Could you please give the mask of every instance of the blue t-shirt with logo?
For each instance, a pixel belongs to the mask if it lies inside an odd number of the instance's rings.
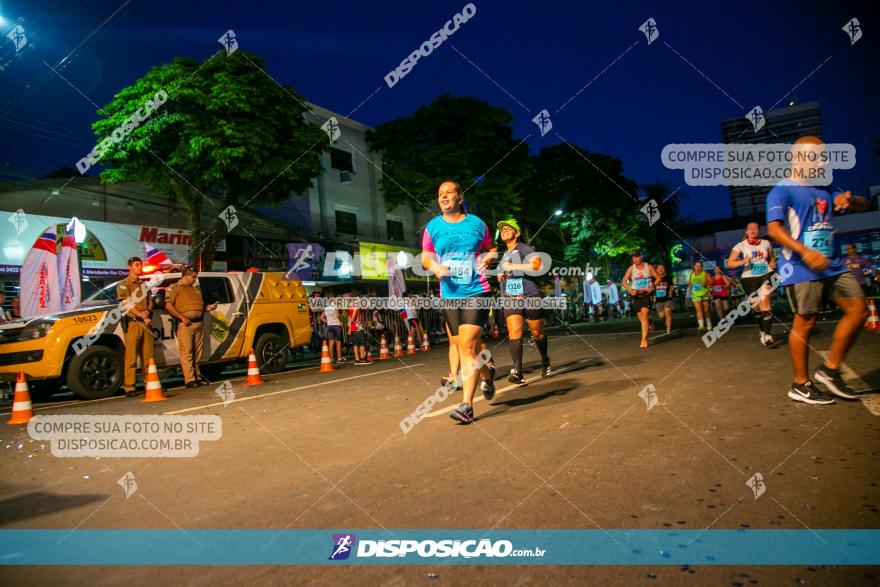
[[[821,272],[814,271],[802,261],[801,256],[794,251],[784,248],[778,260],[777,271],[783,275],[789,271],[785,266],[791,266],[791,274],[783,283],[787,285],[818,280],[838,275],[847,271],[846,265],[835,252],[833,238],[834,227],[831,222],[833,211],[833,197],[825,190],[817,187],[801,185],[789,180],[782,180],[767,195],[767,223],[781,221],[794,239],[802,243],[807,247],[819,251],[829,259],[828,269]]]
[[[485,275],[477,272],[476,265],[477,258],[482,251],[493,247],[493,242],[486,224],[480,219],[472,214],[467,214],[461,221],[453,223],[448,222],[440,215],[431,220],[427,225],[423,233],[422,246],[423,251],[437,254],[441,263],[450,269],[450,274],[440,280],[440,298],[468,298],[489,292],[491,288]]]

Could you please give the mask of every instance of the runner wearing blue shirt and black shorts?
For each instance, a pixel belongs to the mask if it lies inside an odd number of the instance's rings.
[[[791,399],[811,404],[828,404],[834,402],[834,398],[820,391],[810,382],[808,364],[809,339],[822,304],[830,299],[844,312],[834,331],[830,350],[824,363],[814,374],[815,380],[833,394],[843,399],[854,400],[859,398],[840,378],[839,368],[847,352],[855,342],[867,317],[865,297],[859,285],[833,247],[832,213],[866,209],[869,202],[848,192],[836,192],[833,198],[826,190],[806,184],[811,178],[824,177],[823,156],[824,143],[816,137],[809,136],[798,139],[792,147],[791,179],[782,180],[769,193],[767,199],[768,236],[784,247],[778,262],[778,272],[782,277],[788,299],[795,316],[788,342],[794,370],[794,380],[788,393]]]
[[[472,404],[477,382],[477,349],[481,339],[482,327],[488,316],[488,307],[480,308],[478,299],[487,297],[491,289],[485,273],[487,265],[494,260],[496,248],[485,223],[473,214],[466,213],[463,206],[464,200],[461,185],[447,180],[438,188],[438,202],[441,214],[430,221],[425,228],[422,241],[422,267],[436,276],[440,282],[440,297],[444,300],[454,300],[457,306],[442,310],[451,336],[457,338],[460,364],[462,371],[463,403],[449,415],[463,425],[474,421]],[[487,365],[480,366],[484,381],[483,394],[487,400],[494,396],[494,368]]]

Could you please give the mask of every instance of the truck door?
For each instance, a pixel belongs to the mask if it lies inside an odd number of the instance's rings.
[[[203,338],[204,342],[202,360],[208,362],[239,358],[243,339],[238,330],[239,325],[244,324],[243,315],[245,311],[245,293],[239,282],[224,276],[206,276],[198,275],[195,285],[201,292],[206,305],[218,303],[217,309],[210,313],[206,313],[203,322]]]
[[[152,329],[154,336],[153,354],[158,367],[171,367],[179,365],[180,361],[176,338],[175,321],[165,308],[154,309],[152,316]],[[167,296],[168,289],[179,280],[179,276],[165,278],[157,287],[151,289],[150,295],[154,296],[163,290]]]

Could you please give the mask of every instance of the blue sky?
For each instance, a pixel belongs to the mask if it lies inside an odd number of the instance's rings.
[[[688,195],[683,211],[698,220],[730,216],[728,189],[687,187],[680,173],[665,169],[658,158],[667,143],[719,142],[721,120],[746,114],[755,104],[767,109],[793,89],[799,102],[819,100],[826,141],[854,143],[858,162],[854,170],[835,173],[835,183],[863,194],[869,185],[880,184],[880,166],[873,145],[880,136],[880,111],[876,95],[880,26],[868,2],[736,2],[475,2],[476,15],[391,89],[382,78],[461,9],[467,2],[233,2],[196,0],[175,3],[122,1],[0,2],[4,33],[21,17],[31,46],[15,57],[7,40],[0,51],[0,130],[3,134],[0,167],[7,177],[30,178],[76,162],[96,142],[88,126],[97,116],[89,98],[101,106],[152,66],[182,55],[204,60],[220,47],[216,40],[228,29],[235,29],[241,48],[264,56],[269,74],[318,104],[343,114],[357,108],[352,117],[371,126],[407,114],[443,93],[475,96],[512,112],[516,137],[525,138],[533,152],[564,139],[590,150],[614,155],[624,161],[624,173],[640,183],[664,182]],[[841,28],[852,16],[860,19],[865,36],[853,46]],[[554,129],[542,138],[531,119],[541,108],[550,111]],[[637,27],[649,17],[656,19],[661,37],[649,45]],[[58,71],[70,84],[48,69],[68,57]]]

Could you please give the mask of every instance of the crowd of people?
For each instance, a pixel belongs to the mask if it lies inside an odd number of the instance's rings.
[[[719,322],[747,295],[762,346],[774,346],[772,296],[781,282],[794,319],[787,339],[794,377],[786,396],[795,401],[811,404],[832,404],[836,398],[854,400],[860,396],[841,378],[840,365],[855,341],[867,317],[863,270],[876,271],[850,247],[845,259],[834,256],[832,214],[865,209],[868,201],[847,191],[832,194],[801,179],[821,163],[822,140],[806,136],[795,143],[791,177],[770,189],[767,202],[768,239],[760,237],[758,221],[747,224],[742,240],[733,247],[726,261],[727,270],[740,270],[738,280],[726,274],[718,263],[708,272],[699,258],[694,261],[683,295],[692,304],[699,332],[711,330]],[[498,222],[500,238],[506,248],[500,253],[485,222],[466,210],[461,185],[447,180],[437,189],[440,214],[428,223],[422,239],[423,267],[440,280],[440,297],[461,302],[453,309],[443,310],[450,343],[449,360],[450,372],[442,381],[459,381],[463,401],[449,413],[451,418],[465,425],[474,421],[473,400],[478,384],[486,400],[493,398],[495,369],[492,361],[477,361],[489,312],[473,301],[491,295],[492,287],[486,270],[497,261],[498,277],[502,296],[519,300],[543,295],[532,274],[541,270],[541,260],[529,244],[520,242],[520,227],[514,219]],[[649,264],[641,251],[632,251],[631,262],[620,282],[622,291],[609,279],[606,299],[594,278],[584,286],[586,311],[594,315],[634,312],[640,323],[640,348],[649,348],[648,334],[654,327],[653,311],[670,334],[676,287],[664,264]],[[523,384],[522,333],[527,327],[541,355],[541,377],[551,376],[543,309],[504,309],[509,349],[513,365],[508,378],[511,383]],[[821,309],[831,302],[843,313],[835,328],[829,353],[810,378],[808,366],[809,339]],[[783,248],[780,257],[775,256],[770,239]]]

